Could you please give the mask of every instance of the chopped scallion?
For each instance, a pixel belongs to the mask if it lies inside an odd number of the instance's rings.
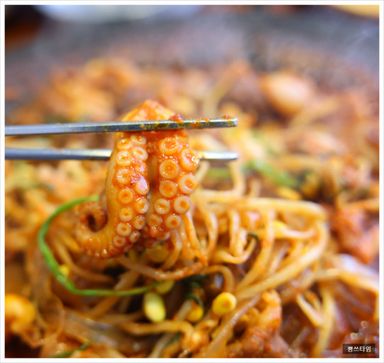
[[[135,288],[128,290],[94,289],[79,289],[74,284],[63,272],[59,264],[55,258],[51,250],[45,240],[46,235],[53,220],[62,213],[84,202],[95,201],[99,198],[96,196],[91,196],[77,199],[66,203],[57,208],[42,225],[38,233],[38,246],[49,269],[59,283],[72,293],[77,295],[88,296],[130,296],[143,294],[149,291],[159,283],[154,283],[149,285]]]

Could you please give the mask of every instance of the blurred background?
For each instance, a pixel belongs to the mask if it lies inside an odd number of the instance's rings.
[[[113,56],[127,58],[143,66],[152,65],[164,67],[205,66],[213,64],[229,63],[234,59],[245,59],[261,70],[271,70],[279,68],[293,68],[303,74],[307,74],[332,88],[363,84],[377,89],[379,66],[379,6],[178,6],[20,6],[8,6],[6,12],[6,112],[28,99],[52,72],[62,67],[82,64],[92,58]]]

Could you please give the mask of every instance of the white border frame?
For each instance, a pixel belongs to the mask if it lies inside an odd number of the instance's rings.
[[[192,5],[196,4],[207,5],[326,5],[377,5],[380,9],[380,17],[379,22],[380,30],[379,41],[380,45],[379,60],[380,109],[379,113],[380,131],[379,139],[380,145],[380,167],[382,166],[383,156],[383,134],[382,130],[383,116],[383,62],[384,3],[380,0],[348,0],[323,1],[303,0],[290,1],[286,0],[255,1],[245,0],[210,0],[167,0],[143,0],[139,1],[115,0],[69,0],[65,1],[51,0],[41,0],[37,1],[29,0],[0,0],[0,23],[1,27],[0,40],[0,74],[1,120],[5,120],[5,5]],[[383,177],[380,175],[380,209],[379,213],[380,253],[379,261],[380,287],[380,301],[379,332],[380,336],[379,345],[381,349],[379,358],[276,358],[246,358],[240,360],[243,362],[333,362],[383,362],[384,353],[383,300],[384,285],[383,246],[383,200],[382,196],[383,184]],[[0,147],[0,160],[1,164],[0,177],[0,214],[1,218],[0,225],[0,279],[0,362],[14,363],[19,362],[41,362],[43,358],[5,358],[4,313],[5,259],[4,241],[5,237],[4,224],[4,172],[4,147]],[[125,359],[114,358],[113,362],[126,362],[127,360],[146,363],[163,361],[168,359],[141,358]],[[90,358],[76,359],[68,358],[55,358],[54,362],[97,361],[109,361],[113,358],[96,359]],[[204,359],[188,358],[183,361],[214,362],[227,362],[232,359]],[[4,145],[4,123],[0,120],[0,145]],[[380,168],[381,175],[384,169]]]

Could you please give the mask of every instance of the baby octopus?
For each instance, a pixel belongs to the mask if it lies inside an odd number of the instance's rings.
[[[198,184],[194,175],[199,161],[198,154],[190,148],[185,131],[181,130],[161,131],[126,133],[116,133],[116,138],[107,173],[105,192],[105,197],[96,202],[85,203],[79,207],[79,217],[75,232],[76,238],[79,244],[88,255],[101,258],[109,258],[122,254],[131,248],[139,239],[151,244],[157,241],[163,241],[168,239],[171,231],[179,228],[182,223],[182,216],[189,211],[191,204],[190,196]],[[144,120],[179,119],[174,113],[153,101],[146,101],[135,109],[124,116],[122,122]]]

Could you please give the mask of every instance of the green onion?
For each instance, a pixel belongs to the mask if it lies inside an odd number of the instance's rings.
[[[270,164],[264,161],[258,160],[252,160],[243,165],[243,171],[256,171],[272,181],[273,183],[284,186],[291,187],[297,187],[298,183],[296,179],[289,174],[281,170],[276,169]]]
[[[194,301],[199,305],[204,308],[204,304],[202,300],[195,292],[196,289],[201,288],[204,281],[207,277],[207,275],[201,274],[197,274],[195,275],[189,276],[188,278],[184,279],[184,280],[188,287],[188,291],[186,295],[186,296],[187,301],[189,299]]]
[[[84,343],[79,346],[79,347],[72,350],[66,351],[53,355],[50,356],[50,358],[67,358],[71,357],[74,353],[86,350],[90,345],[89,341]]]
[[[269,163],[259,160],[251,160],[242,165],[242,170],[245,172],[255,171],[259,173],[271,181],[275,184],[288,187],[294,188],[298,187],[299,182],[296,178],[284,171],[277,169]],[[207,177],[218,179],[228,179],[230,176],[230,171],[226,168],[213,167],[208,170]]]
[[[88,296],[130,296],[143,294],[150,290],[158,284],[156,282],[149,285],[128,290],[95,289],[78,289],[71,280],[61,271],[60,266],[46,242],[45,239],[47,233],[52,222],[57,216],[66,211],[71,209],[75,206],[85,202],[98,200],[98,196],[91,196],[77,199],[64,204],[57,208],[42,225],[38,233],[38,246],[49,269],[59,283],[72,293],[77,295]]]
[[[186,294],[186,300],[192,300],[198,304],[199,306],[204,307],[204,304],[201,298],[197,295],[192,292],[190,292]]]
[[[199,285],[197,286],[201,286],[204,281],[208,276],[205,274],[196,274],[185,278],[183,281],[188,284],[190,284],[195,283]]]

